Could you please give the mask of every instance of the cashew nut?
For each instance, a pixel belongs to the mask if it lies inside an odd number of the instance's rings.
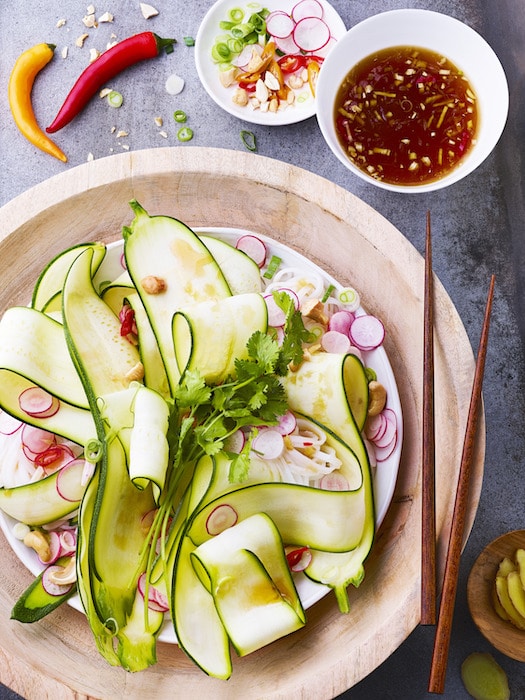
[[[26,534],[23,540],[24,544],[34,550],[40,558],[42,562],[47,562],[51,560],[51,549],[49,541],[43,533],[37,530],[32,530]]]
[[[49,571],[49,581],[58,585],[65,585],[73,583],[77,580],[76,571],[76,564],[75,557],[71,556],[69,561],[65,567],[62,567]]]
[[[145,374],[144,365],[140,362],[138,362],[125,375],[127,380],[132,381],[139,381],[143,379]]]
[[[328,318],[325,312],[324,305],[320,299],[311,298],[302,303],[301,313],[305,316],[326,326],[328,322]]]
[[[368,416],[376,416],[382,411],[386,404],[387,394],[385,387],[377,381],[373,380],[368,383],[369,393]]]

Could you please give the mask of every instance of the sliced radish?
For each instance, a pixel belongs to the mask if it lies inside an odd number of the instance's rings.
[[[81,500],[85,490],[85,485],[82,481],[84,469],[84,459],[75,459],[70,462],[59,471],[56,480],[56,489],[61,498],[70,502],[78,502]]]
[[[365,431],[367,438],[372,442],[386,430],[386,420],[381,412],[380,414],[368,418]]]
[[[289,410],[279,418],[279,423],[275,429],[282,435],[288,435],[294,431],[297,425],[297,420],[295,415]]]
[[[393,453],[397,445],[397,439],[398,435],[396,431],[391,441],[383,446],[380,447],[376,444],[374,448],[376,459],[378,463],[386,461]]]
[[[59,535],[55,530],[48,532],[47,538],[49,543],[50,551],[50,557],[45,561],[39,557],[41,563],[48,565],[54,564],[58,558],[62,555],[62,551],[60,539]]]
[[[308,567],[312,559],[312,555],[310,549],[305,546],[302,547],[290,546],[285,547],[285,552],[289,568],[296,573],[303,571]]]
[[[350,338],[355,346],[364,351],[370,351],[375,349],[381,345],[385,336],[385,330],[381,321],[376,316],[366,314],[356,317],[350,328]]]
[[[43,452],[56,443],[56,439],[55,435],[41,428],[25,424],[22,429],[21,438],[22,446],[24,453],[29,459],[33,459],[39,454]]]
[[[349,485],[348,481],[344,475],[337,471],[332,472],[324,475],[320,480],[319,484],[320,488],[324,490],[335,491],[344,491],[349,489]]]
[[[67,445],[61,444],[56,444],[51,446],[44,451],[38,454],[34,459],[34,465],[42,467],[47,474],[53,473],[64,466],[75,458],[73,452]]]
[[[245,444],[246,440],[245,436],[242,430],[238,429],[231,435],[227,439],[224,446],[226,451],[238,454],[241,452]]]
[[[8,435],[12,435],[23,426],[23,423],[18,419],[3,411],[0,411],[0,434]]]
[[[333,331],[337,331],[346,335],[349,336],[350,327],[355,319],[355,315],[351,312],[345,310],[341,310],[336,312],[330,317],[328,325],[328,329]]]
[[[281,10],[276,10],[269,14],[266,19],[266,28],[268,33],[272,36],[278,38],[285,38],[291,35],[295,26],[294,20],[285,12]]]
[[[64,567],[57,565],[51,565],[45,569],[42,575],[42,584],[45,591],[52,596],[61,596],[67,594],[72,588],[74,584],[57,584],[50,580],[50,575],[53,573],[60,573],[63,571]]]
[[[254,51],[260,55],[263,51],[263,47],[259,44],[249,44],[244,46],[242,50],[236,58],[232,60],[232,64],[240,68],[245,68],[249,63],[252,58]]]
[[[259,267],[263,266],[266,260],[267,253],[267,249],[265,244],[262,240],[255,236],[248,234],[240,237],[237,241],[236,248],[247,254]]]
[[[27,415],[33,417],[46,418],[55,415],[59,409],[60,403],[58,399],[41,388],[37,386],[26,388],[19,396],[19,406]]]
[[[380,435],[373,440],[375,446],[381,448],[389,445],[392,440],[397,432],[397,424],[395,418],[395,414],[391,412],[394,416],[394,418],[391,417],[390,413],[385,413],[385,410],[382,415],[384,416],[384,424],[385,428],[381,435]]]
[[[274,38],[277,49],[284,54],[288,54],[293,55],[300,53],[300,49],[295,42],[292,34],[284,39]]]
[[[157,588],[151,584],[148,587],[148,608],[154,611],[161,612],[167,612],[169,609],[168,601],[165,595]],[[146,582],[146,574],[144,573],[139,577],[138,584],[138,590],[142,597],[145,598]]]
[[[67,554],[75,552],[76,546],[76,535],[75,531],[71,530],[64,530],[59,533],[61,552],[61,554]]]
[[[330,330],[323,335],[321,339],[321,345],[324,350],[329,353],[346,354],[350,350],[351,344],[350,340],[348,336],[338,331]]]
[[[217,535],[236,524],[238,519],[238,515],[234,508],[227,504],[223,504],[216,507],[209,515],[206,522],[206,528],[208,533],[213,536]]]
[[[301,0],[293,7],[291,15],[294,21],[297,22],[306,17],[313,17],[322,18],[324,14],[323,6],[316,0]]]
[[[269,428],[261,430],[255,438],[253,439],[251,449],[259,456],[263,459],[269,460],[278,458],[284,452],[284,442],[283,435],[276,429]]]
[[[293,37],[294,41],[301,50],[307,52],[314,52],[324,47],[329,41],[331,36],[329,27],[321,18],[315,17],[305,17],[298,21],[293,32]]]

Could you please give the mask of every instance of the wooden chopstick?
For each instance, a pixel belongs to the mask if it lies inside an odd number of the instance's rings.
[[[492,274],[478,352],[469,409],[460,467],[446,561],[442,592],[432,658],[428,690],[432,693],[443,693],[444,689],[458,576],[468,498],[469,484],[481,399],[481,395],[490,321],[495,278]]]
[[[425,275],[424,302],[424,336],[423,381],[422,449],[423,453],[422,472],[422,518],[421,583],[421,625],[431,625],[436,623],[436,533],[435,510],[435,432],[434,423],[434,369],[433,334],[434,320],[432,251],[430,212],[427,212],[426,228]]]

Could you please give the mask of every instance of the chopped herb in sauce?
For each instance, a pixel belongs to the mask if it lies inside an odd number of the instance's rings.
[[[475,142],[478,119],[476,96],[465,75],[445,57],[426,49],[401,46],[383,50],[364,59],[351,70],[341,85],[336,99],[334,115],[338,136],[351,161],[373,178],[392,184],[421,185],[442,178],[458,165]]]

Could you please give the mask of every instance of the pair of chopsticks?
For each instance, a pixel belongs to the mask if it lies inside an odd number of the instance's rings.
[[[471,468],[478,422],[495,279],[493,274],[490,283],[476,363],[460,466],[450,534],[430,672],[428,691],[443,694],[444,689],[451,632],[468,499]],[[423,473],[422,530],[421,624],[436,624],[436,567],[435,480],[434,387],[433,334],[433,281],[430,213],[427,211],[425,269],[424,327],[424,355],[423,368],[424,380],[423,403]]]

